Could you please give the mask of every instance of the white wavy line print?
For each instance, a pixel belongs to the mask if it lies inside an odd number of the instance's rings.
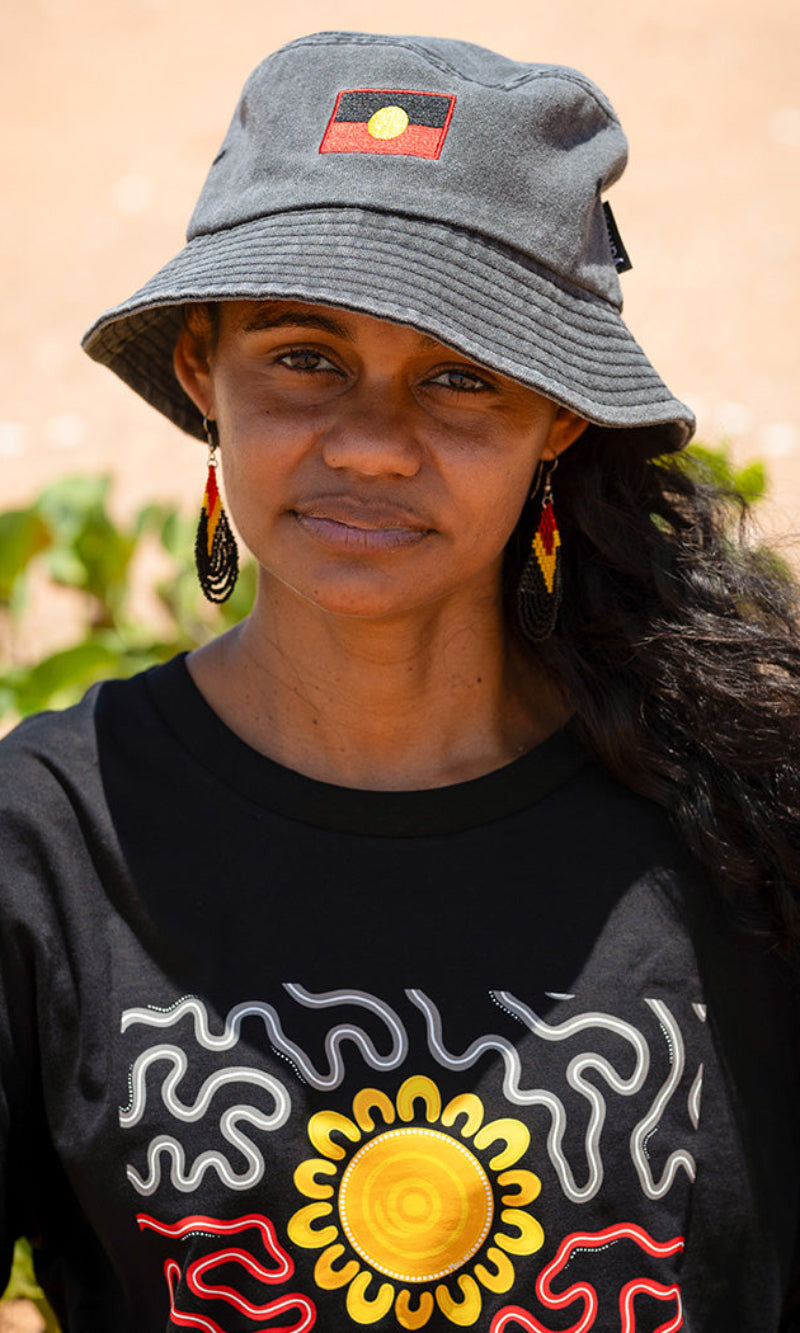
[[[436,1006],[421,990],[406,991],[407,996],[425,1015],[430,1052],[441,1065],[457,1072],[469,1068],[487,1051],[494,1050],[501,1055],[505,1067],[503,1089],[506,1099],[517,1105],[542,1105],[550,1112],[551,1120],[547,1141],[548,1153],[564,1193],[575,1203],[586,1203],[598,1193],[603,1181],[604,1171],[600,1148],[600,1139],[606,1113],[605,1100],[601,1092],[583,1077],[585,1070],[598,1071],[611,1088],[622,1095],[631,1096],[643,1087],[649,1068],[649,1049],[645,1038],[633,1025],[608,1014],[593,1012],[577,1015],[559,1024],[549,1025],[507,991],[492,992],[493,997],[541,1038],[550,1041],[562,1041],[578,1032],[599,1027],[620,1035],[632,1045],[636,1054],[635,1067],[629,1079],[622,1078],[605,1058],[596,1053],[585,1053],[572,1058],[565,1074],[569,1085],[590,1103],[590,1118],[584,1140],[589,1173],[583,1186],[578,1185],[562,1148],[567,1119],[564,1105],[558,1096],[544,1089],[523,1089],[520,1085],[522,1070],[520,1058],[515,1046],[506,1038],[493,1033],[476,1039],[461,1056],[452,1055],[443,1044],[441,1016]]]
[[[131,1164],[127,1168],[127,1176],[134,1189],[141,1195],[148,1196],[154,1194],[161,1182],[161,1160],[164,1156],[170,1160],[169,1178],[173,1187],[183,1193],[193,1192],[199,1185],[208,1169],[214,1170],[223,1184],[232,1190],[245,1190],[258,1183],[264,1172],[264,1160],[259,1150],[247,1136],[237,1128],[238,1122],[243,1120],[262,1130],[275,1129],[274,1117],[265,1115],[252,1106],[234,1106],[221,1116],[220,1129],[224,1138],[241,1152],[249,1166],[238,1176],[223,1153],[213,1150],[208,1150],[198,1155],[187,1173],[184,1147],[173,1136],[162,1134],[153,1138],[147,1149],[148,1176],[143,1178]]]
[[[703,1080],[703,1064],[700,1064],[691,1087],[688,1099],[688,1110],[691,1121],[695,1129],[699,1128],[701,1099]]]
[[[647,1115],[635,1126],[630,1139],[631,1156],[644,1193],[651,1199],[662,1199],[670,1190],[680,1169],[684,1169],[691,1182],[696,1178],[696,1167],[693,1155],[683,1148],[670,1153],[659,1181],[654,1180],[645,1151],[646,1141],[659,1126],[664,1113],[683,1075],[685,1064],[685,1047],[680,1029],[668,1006],[662,1001],[646,997],[645,1002],[656,1015],[668,1045],[670,1064],[669,1075],[658,1092]]]
[[[300,1046],[293,1042],[284,1034],[279,1017],[272,1005],[259,1001],[241,1002],[229,1011],[221,1035],[211,1033],[206,1007],[197,997],[187,997],[169,1011],[140,1008],[127,1009],[122,1016],[122,1033],[136,1023],[163,1029],[176,1025],[189,1013],[192,1017],[196,1041],[206,1049],[216,1051],[229,1050],[239,1042],[242,1021],[249,1016],[259,1017],[263,1022],[271,1044],[292,1061],[301,1077],[317,1090],[325,1091],[338,1087],[345,1077],[345,1066],[340,1049],[343,1042],[351,1040],[371,1069],[392,1070],[404,1062],[408,1051],[408,1038],[398,1015],[387,1004],[366,992],[351,990],[324,992],[316,995],[295,984],[286,984],[284,988],[295,1001],[307,1007],[319,1008],[350,1004],[366,1008],[383,1020],[391,1036],[391,1049],[387,1055],[380,1055],[368,1034],[359,1027],[342,1023],[331,1028],[325,1038],[324,1047],[328,1063],[328,1073],[320,1073]]]
[[[286,1123],[291,1111],[291,1100],[285,1086],[268,1073],[249,1066],[237,1066],[217,1071],[204,1081],[193,1104],[187,1105],[179,1099],[177,1089],[188,1068],[188,1058],[181,1047],[165,1044],[150,1048],[137,1058],[131,1070],[131,1100],[129,1106],[120,1111],[119,1121],[122,1128],[129,1128],[138,1123],[145,1111],[147,1100],[147,1071],[152,1064],[168,1060],[173,1068],[164,1075],[161,1086],[162,1101],[174,1118],[191,1123],[204,1118],[217,1089],[227,1084],[243,1082],[264,1088],[274,1098],[275,1110],[268,1118],[267,1128],[276,1129]]]
[[[166,1060],[170,1066],[161,1081],[161,1100],[172,1117],[185,1123],[193,1123],[205,1118],[217,1090],[226,1085],[244,1083],[264,1089],[274,1101],[274,1108],[269,1114],[251,1105],[238,1105],[223,1112],[218,1125],[223,1137],[242,1153],[248,1165],[243,1174],[237,1174],[224,1154],[212,1149],[199,1155],[187,1175],[184,1147],[171,1135],[158,1135],[152,1139],[147,1150],[148,1175],[143,1178],[131,1164],[127,1168],[128,1178],[139,1194],[151,1195],[161,1183],[161,1156],[171,1159],[170,1178],[174,1187],[183,1192],[194,1191],[208,1169],[213,1168],[230,1189],[245,1189],[259,1181],[265,1171],[262,1153],[236,1125],[243,1119],[262,1131],[273,1131],[285,1124],[291,1114],[291,1099],[286,1088],[269,1073],[245,1065],[220,1070],[205,1079],[193,1103],[187,1104],[180,1099],[179,1086],[188,1068],[187,1054],[178,1046],[164,1044],[150,1048],[137,1058],[130,1073],[131,1098],[128,1107],[120,1109],[119,1120],[121,1128],[130,1129],[141,1120],[147,1106],[147,1072],[152,1065]]]

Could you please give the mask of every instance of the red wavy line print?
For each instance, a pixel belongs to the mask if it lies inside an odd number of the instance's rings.
[[[269,1326],[252,1333],[307,1333],[316,1323],[316,1308],[311,1300],[299,1293],[287,1293],[262,1305],[255,1305],[229,1286],[210,1286],[203,1280],[206,1273],[224,1263],[237,1263],[264,1284],[283,1283],[294,1273],[294,1263],[277,1239],[274,1226],[265,1215],[251,1214],[227,1221],[202,1215],[194,1215],[172,1224],[164,1223],[145,1214],[139,1214],[136,1219],[141,1230],[149,1229],[180,1240],[191,1234],[230,1235],[254,1228],[260,1232],[265,1249],[278,1265],[267,1269],[245,1250],[235,1247],[215,1251],[192,1262],[184,1274],[178,1262],[171,1258],[165,1262],[164,1271],[169,1293],[171,1321],[178,1326],[202,1330],[206,1333],[226,1333],[211,1317],[179,1311],[175,1304],[176,1287],[183,1277],[190,1290],[201,1300],[220,1300],[238,1309],[253,1320],[269,1319],[296,1309],[299,1313],[295,1323]]]
[[[167,1236],[182,1238],[192,1233],[203,1233],[217,1235],[237,1234],[251,1228],[260,1230],[264,1247],[269,1255],[276,1260],[278,1267],[274,1269],[265,1269],[259,1265],[261,1280],[268,1283],[285,1281],[294,1273],[294,1261],[278,1241],[274,1226],[268,1217],[258,1214],[251,1214],[226,1221],[203,1215],[193,1215],[173,1224],[163,1223],[145,1214],[139,1214],[136,1219],[141,1230],[150,1229]]]
[[[296,1293],[289,1293],[284,1297],[276,1299],[249,1317],[260,1319],[284,1313],[289,1309],[300,1309],[300,1318],[292,1324],[270,1325],[256,1329],[252,1333],[305,1333],[314,1327],[316,1320],[316,1310],[314,1304],[306,1297]],[[181,1278],[180,1264],[169,1258],[165,1263],[164,1270],[169,1292],[171,1322],[179,1326],[202,1330],[206,1333],[227,1333],[224,1329],[212,1319],[196,1314],[189,1314],[178,1310],[175,1305],[175,1285]]]
[[[623,1223],[594,1233],[582,1232],[571,1233],[562,1242],[554,1259],[540,1274],[536,1284],[536,1294],[543,1305],[550,1309],[561,1309],[580,1299],[583,1303],[583,1311],[577,1322],[562,1333],[584,1333],[594,1327],[598,1311],[597,1291],[588,1283],[577,1283],[560,1293],[554,1293],[551,1288],[552,1281],[565,1267],[574,1252],[579,1249],[597,1249],[622,1239],[630,1239],[652,1257],[668,1257],[683,1250],[684,1240],[680,1235],[667,1242],[657,1242],[642,1228],[632,1223]],[[660,1325],[654,1333],[673,1333],[683,1325],[680,1291],[677,1285],[667,1287],[643,1278],[630,1281],[621,1291],[619,1300],[621,1333],[635,1333],[634,1297],[639,1292],[645,1292],[660,1300],[676,1300],[676,1312],[670,1319]],[[516,1324],[531,1333],[554,1333],[536,1319],[531,1312],[518,1306],[506,1306],[496,1314],[490,1327],[490,1333],[503,1333],[509,1325]]]

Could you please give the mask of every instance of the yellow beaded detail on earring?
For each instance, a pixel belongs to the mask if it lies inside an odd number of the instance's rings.
[[[212,433],[211,423],[204,417],[203,423],[209,445],[208,474],[195,541],[195,558],[198,577],[204,595],[211,603],[222,603],[232,595],[238,575],[238,550],[222,502],[217,483],[217,444]]]
[[[557,465],[557,459],[549,463],[541,463],[531,498],[535,497],[544,478],[540,517],[531,542],[531,548],[522,570],[517,591],[517,610],[523,632],[530,641],[540,642],[548,638],[554,629],[561,601],[562,590],[561,539],[554,511],[551,479]]]

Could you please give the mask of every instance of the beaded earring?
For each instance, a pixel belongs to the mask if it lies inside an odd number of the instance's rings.
[[[562,596],[562,569],[560,552],[561,540],[554,510],[551,480],[559,460],[555,459],[550,463],[540,462],[530,500],[534,500],[543,482],[541,509],[538,523],[533,536],[529,553],[523,567],[517,590],[517,607],[520,623],[527,638],[535,643],[548,639],[554,628]]]
[[[217,443],[212,432],[212,424],[204,416],[203,425],[209,447],[208,474],[195,541],[195,559],[199,582],[206,599],[213,603],[222,603],[232,595],[238,575],[238,553],[236,542],[227,519],[217,484]]]

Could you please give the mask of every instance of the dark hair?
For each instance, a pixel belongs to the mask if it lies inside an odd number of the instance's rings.
[[[777,555],[749,543],[746,506],[740,496],[722,491],[676,457],[661,456],[657,432],[645,430],[614,431],[591,426],[562,458],[553,485],[564,563],[563,601],[554,634],[534,649],[577,711],[573,722],[585,744],[622,783],[667,808],[679,833],[723,894],[746,916],[755,896],[764,904],[783,943],[800,940],[800,657],[795,583]],[[508,552],[507,587],[514,588],[526,542],[522,532]]]
[[[786,567],[773,553],[749,543],[746,506],[740,496],[724,491],[665,451],[666,434],[653,429],[612,430],[591,425],[561,458],[553,486],[562,546],[564,596],[556,627],[549,639],[531,646],[575,709],[573,724],[584,743],[621,782],[669,810],[678,832],[720,890],[750,920],[752,904],[763,904],[782,943],[800,943],[800,653],[796,586]],[[516,612],[516,589],[523,560],[530,547],[532,514],[529,507],[507,549],[505,576],[508,617],[524,640]],[[219,333],[219,306],[211,303],[184,307],[185,324],[211,351]]]
[[[217,346],[220,330],[220,302],[189,303],[183,306],[183,324],[206,352],[212,352]]]

